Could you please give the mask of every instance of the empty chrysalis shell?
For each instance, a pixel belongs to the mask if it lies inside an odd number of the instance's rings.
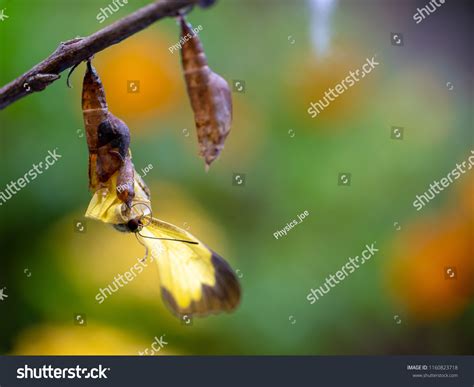
[[[89,59],[83,83],[82,100],[82,107],[89,151],[89,186],[94,191],[104,187],[111,177],[118,171],[117,184],[119,188],[116,193],[122,201],[129,204],[134,196],[133,182],[134,178],[134,168],[130,158],[129,146],[130,142],[130,136],[129,129],[125,123],[109,112],[102,83],[95,69]]]
[[[184,42],[181,52],[182,63],[187,89],[194,115],[200,149],[200,155],[205,159],[206,169],[218,157],[224,146],[224,142],[230,131],[232,116],[232,105],[231,92],[227,81],[210,69],[201,43],[198,37],[193,31],[191,25],[186,22],[182,15],[180,19],[181,29],[181,38]]]

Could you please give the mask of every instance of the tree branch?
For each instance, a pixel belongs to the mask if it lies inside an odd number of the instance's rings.
[[[56,50],[47,58],[19,77],[0,89],[0,110],[32,92],[42,91],[53,82],[60,78],[60,73],[112,45],[116,44],[165,17],[176,15],[179,10],[199,3],[203,4],[203,0],[160,0],[146,6],[87,37],[81,38],[76,38],[66,42],[62,42]]]

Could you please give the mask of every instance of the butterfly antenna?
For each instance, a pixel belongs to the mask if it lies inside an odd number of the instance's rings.
[[[147,260],[148,256],[148,251],[149,251],[147,246],[141,241],[136,232],[135,235],[135,236],[138,241],[141,245],[145,247],[145,255],[141,260],[140,258],[140,262],[145,262]]]
[[[176,239],[168,238],[162,238],[145,236],[141,234],[139,233],[141,232],[137,232],[137,234],[141,236],[143,238],[153,239],[160,240],[164,240],[181,242],[191,244],[200,244],[197,242],[185,240]]]

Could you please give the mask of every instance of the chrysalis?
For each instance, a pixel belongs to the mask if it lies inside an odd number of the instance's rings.
[[[83,83],[82,107],[89,151],[89,183],[91,190],[95,191],[106,186],[111,177],[118,171],[116,188],[118,197],[129,206],[134,196],[134,168],[130,158],[129,146],[130,142],[130,136],[129,129],[125,123],[109,112],[102,83],[95,69],[88,59],[86,72]]]
[[[200,155],[204,158],[207,170],[210,165],[219,155],[223,148],[225,139],[229,133],[232,119],[232,102],[230,89],[228,83],[219,75],[210,70],[201,42],[198,37],[193,31],[191,26],[185,20],[182,15],[180,19],[181,29],[181,39],[185,42],[182,48],[181,57],[187,89],[194,115],[200,149]]]

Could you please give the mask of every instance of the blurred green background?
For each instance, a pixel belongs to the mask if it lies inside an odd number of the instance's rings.
[[[466,1],[448,2],[418,25],[412,16],[425,1],[222,0],[208,10],[195,9],[188,17],[192,24],[204,27],[200,34],[211,68],[229,81],[245,81],[245,93],[233,92],[234,123],[221,157],[206,174],[198,150],[192,115],[181,72],[179,52],[171,54],[167,48],[179,41],[177,22],[167,19],[96,55],[94,63],[104,83],[111,111],[131,127],[133,160],[137,171],[153,165],[145,179],[152,191],[153,215],[190,231],[227,259],[238,272],[243,290],[242,304],[235,313],[194,320],[192,326],[185,326],[162,305],[156,268],[150,268],[99,306],[94,297],[145,253],[132,235],[120,234],[109,226],[86,220],[86,233],[77,233],[73,224],[82,219],[92,194],[88,192],[87,155],[80,100],[83,63],[72,76],[73,89],[66,88],[65,76],[42,92],[30,95],[0,112],[0,190],[23,175],[56,147],[63,158],[0,207],[1,248],[0,285],[9,297],[0,302],[0,354],[136,354],[151,345],[155,336],[164,335],[168,344],[161,354],[472,354],[474,335],[473,172],[469,171],[417,213],[412,204],[416,196],[426,191],[432,181],[443,177],[473,151],[471,5]],[[61,41],[88,35],[143,6],[147,1],[131,1],[100,25],[95,16],[112,1],[0,0],[0,6],[10,18],[0,23],[0,82],[3,86],[49,55]],[[314,119],[307,114],[308,106],[376,53],[380,65]],[[374,258],[311,306],[305,296],[374,240],[380,250]],[[272,235],[306,210],[310,216],[277,241]],[[352,173],[351,186],[339,186],[338,174],[344,172]],[[391,126],[405,127],[403,140],[391,139]],[[403,47],[391,45],[391,32],[404,33]],[[140,93],[127,93],[127,81],[140,81]],[[457,279],[446,280],[445,267],[456,267]],[[85,314],[88,326],[76,326],[74,314]],[[245,174],[245,186],[232,184],[235,173]]]

